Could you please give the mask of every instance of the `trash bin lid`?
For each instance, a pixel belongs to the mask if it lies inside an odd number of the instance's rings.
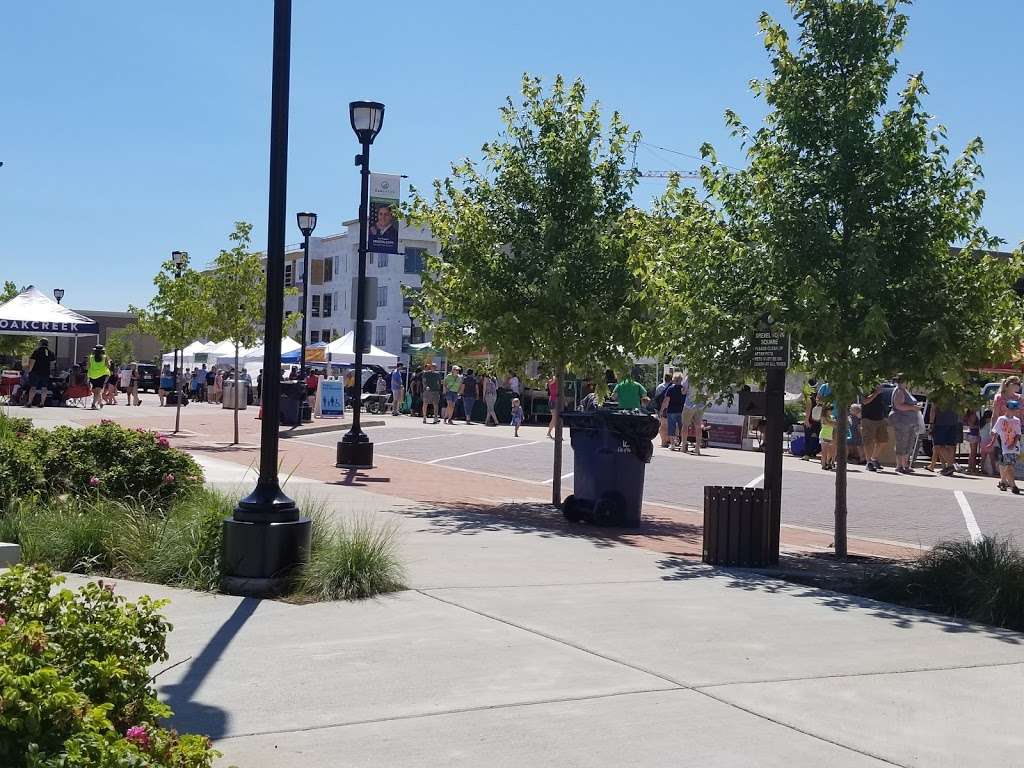
[[[654,448],[652,442],[653,438],[659,433],[659,420],[650,414],[608,409],[584,412],[574,411],[563,413],[562,417],[571,430],[581,429],[586,430],[602,430],[611,432],[627,444],[638,458],[645,463],[649,463],[653,455]]]

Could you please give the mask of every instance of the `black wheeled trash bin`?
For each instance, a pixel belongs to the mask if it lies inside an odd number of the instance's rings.
[[[586,412],[566,412],[562,418],[570,430],[570,439],[574,454],[574,493],[563,501],[563,514],[570,522],[588,520],[596,524],[625,527],[640,526],[645,470],[653,454],[653,439],[659,432],[659,421],[650,414],[602,409]]]
[[[279,417],[280,425],[293,427],[301,425],[301,406],[306,397],[306,385],[304,381],[282,381],[280,395],[280,412]]]

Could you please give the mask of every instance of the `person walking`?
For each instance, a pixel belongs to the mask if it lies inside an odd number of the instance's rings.
[[[511,414],[511,420],[510,422],[514,429],[514,437],[519,437],[519,429],[523,423],[525,418],[523,409],[519,398],[515,397],[512,401]]]
[[[392,395],[392,415],[396,416],[400,415],[402,403],[405,394],[404,371],[404,367],[403,363],[399,362],[392,371],[390,378],[390,387]]]
[[[889,424],[886,417],[890,406],[881,383],[877,383],[875,387],[871,393],[862,397],[861,404],[861,427],[864,455],[867,471],[878,472],[881,468],[879,456],[889,439],[888,432]]]
[[[685,433],[682,432],[683,414],[686,394],[683,383],[683,373],[678,371],[672,375],[670,384],[663,390],[663,394],[660,411],[666,424],[667,437],[673,450],[679,450],[685,438]]]
[[[1001,491],[1009,490],[1016,495],[1020,495],[1020,490],[1015,481],[1015,467],[1020,450],[1021,422],[1019,417],[1020,401],[1016,400],[1007,400],[1005,404],[1004,413],[996,421],[992,431],[999,443],[1000,449],[999,468],[1000,480],[997,486]]]
[[[493,374],[485,373],[482,380],[483,396],[486,408],[485,426],[499,426],[499,421],[495,412],[495,408],[498,392],[497,380]]]
[[[223,371],[219,368],[214,371],[214,376],[212,402],[218,404],[222,404],[223,400],[223,390],[224,378]]]
[[[663,402],[665,390],[672,384],[673,376],[671,373],[666,373],[663,378],[663,381],[656,387],[653,398],[653,403],[659,414],[659,434],[661,445],[664,449],[670,447],[670,441],[666,415],[665,417],[664,413]]]
[[[133,405],[137,406],[141,406],[141,400],[138,393],[141,375],[137,363],[132,363],[130,367],[130,372],[127,397],[129,406]]]
[[[161,372],[158,387],[158,398],[160,407],[164,406],[168,394],[174,390],[174,374],[169,364],[165,363]]]
[[[553,438],[553,432],[555,424],[555,414],[558,403],[559,385],[556,375],[552,373],[547,382],[548,404],[550,414],[550,418],[547,433],[547,438]]]
[[[31,408],[37,391],[41,391],[39,408],[45,407],[47,397],[49,390],[51,370],[56,355],[49,349],[48,339],[40,337],[37,348],[30,354],[28,373],[28,393],[25,406]]]
[[[472,422],[472,414],[478,394],[478,380],[474,373],[473,369],[467,369],[465,374],[462,378],[460,393],[462,397],[465,419],[465,423],[469,426]]]
[[[963,422],[967,429],[967,439],[969,455],[968,460],[968,475],[978,475],[980,471],[979,467],[980,465],[979,457],[981,440],[980,433],[981,422],[980,417],[976,409],[972,408],[968,408],[963,415]]]
[[[422,383],[423,369],[421,366],[417,366],[410,377],[409,382],[409,390],[411,398],[410,407],[410,415],[414,415],[421,412],[422,406],[422,401],[423,387]]]
[[[521,397],[521,383],[519,378],[514,371],[509,371],[508,377],[506,383],[507,389],[511,392],[513,397]]]
[[[433,423],[437,424],[439,420],[440,397],[443,384],[440,374],[435,368],[434,363],[431,361],[426,363],[426,368],[423,372],[422,379],[422,402],[421,409],[422,421],[426,424],[428,411],[433,408]]]
[[[682,423],[683,444],[682,448],[683,452],[688,452],[688,436],[692,427],[694,434],[694,454],[700,457],[703,438],[703,418],[706,407],[706,399],[699,389],[688,376],[685,381],[686,397],[684,404]]]
[[[942,465],[940,473],[945,476],[954,476],[955,470],[956,449],[963,437],[963,423],[959,412],[956,407],[948,402],[933,402],[930,412],[930,417],[932,440],[932,461]]]
[[[122,365],[119,369],[117,375],[119,388],[127,394],[130,390],[132,374],[132,369],[130,365]],[[128,395],[128,404],[132,405],[132,400],[130,395]]]
[[[454,425],[454,415],[459,394],[461,387],[461,369],[458,365],[451,367],[451,370],[444,380],[444,385],[446,404],[447,408],[445,418],[445,424]]]
[[[922,407],[909,391],[905,377],[901,374],[896,377],[897,388],[892,392],[892,403],[888,418],[895,433],[896,472],[902,474],[915,474],[910,464],[910,456],[923,425]]]
[[[1000,460],[1001,443],[996,437],[994,426],[1000,417],[1007,414],[1009,402],[1018,400],[1021,390],[1021,379],[1017,376],[1011,376],[1004,379],[998,392],[993,399],[992,407],[991,422],[993,426],[990,434],[988,446],[992,453],[992,462],[996,467],[1002,468]],[[1000,485],[1004,485],[1001,479]],[[1002,486],[1000,490],[1006,490]]]
[[[632,378],[628,371],[615,385],[612,393],[620,410],[639,410],[642,404],[649,402],[646,389]]]
[[[104,405],[103,398],[103,392],[110,374],[108,363],[103,345],[96,345],[88,360],[88,368],[87,375],[91,385],[93,394],[92,410],[102,409]]]

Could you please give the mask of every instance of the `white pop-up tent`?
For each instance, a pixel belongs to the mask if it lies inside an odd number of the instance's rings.
[[[44,294],[33,286],[29,286],[26,290],[6,302],[0,306],[0,335],[17,335],[74,337],[84,335],[99,335],[98,324],[93,320],[61,305],[52,298]]]
[[[243,358],[246,363],[263,363],[265,352],[265,345],[261,344],[247,351]],[[301,344],[287,336],[282,338],[281,343],[281,353],[283,354],[300,348]]]
[[[354,345],[354,331],[350,331],[327,345],[326,351],[328,363],[347,364],[353,364],[355,360]],[[396,365],[398,357],[379,348],[371,345],[369,352],[363,354],[363,363],[367,365],[378,365],[384,367],[388,367]]]
[[[198,340],[193,342],[180,351],[178,355],[179,365],[183,367],[191,367],[195,362],[195,353],[205,353],[213,345],[209,342],[203,342]],[[162,355],[162,363],[173,366],[174,362],[174,352]]]

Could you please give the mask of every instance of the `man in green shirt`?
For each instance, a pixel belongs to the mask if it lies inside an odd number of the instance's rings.
[[[632,379],[628,371],[625,376],[618,382],[613,391],[613,395],[617,401],[620,410],[636,410],[640,408],[641,404],[649,401],[646,390],[643,386]]]
[[[442,383],[441,375],[435,368],[433,362],[428,362],[422,375],[422,421],[426,423],[428,408],[433,407],[433,423],[438,424],[440,412],[439,407]]]
[[[458,399],[462,381],[461,368],[457,365],[452,367],[451,372],[444,378],[445,395],[447,407],[445,418],[445,422],[449,424],[454,424],[454,416],[456,405]]]

